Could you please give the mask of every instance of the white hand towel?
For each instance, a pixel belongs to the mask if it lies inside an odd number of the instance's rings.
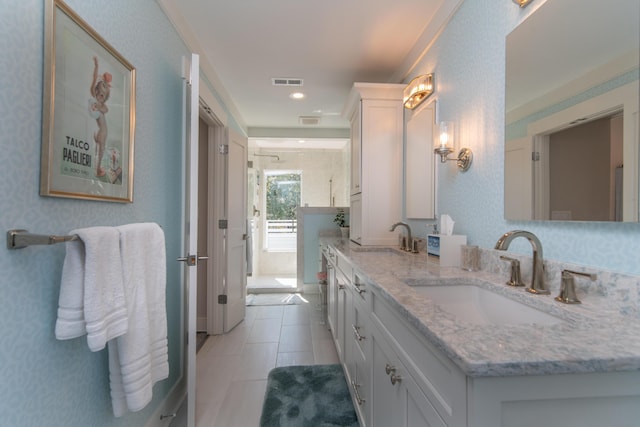
[[[119,231],[111,227],[92,227],[71,231],[80,237],[81,241],[68,242],[63,270],[58,315],[56,326],[56,338],[61,339],[75,338],[87,332],[87,341],[91,352],[103,349],[108,341],[127,332],[127,311],[122,276],[122,267],[120,253]]]
[[[84,318],[84,268],[85,256],[84,245],[81,240],[70,241],[65,243],[66,252],[62,270],[58,312],[55,328],[55,335],[57,339],[62,340],[75,338],[86,334],[86,326]]]
[[[115,416],[121,416],[127,411],[138,411],[145,407],[152,399],[152,387],[155,382],[167,378],[169,373],[166,311],[166,256],[164,235],[160,227],[153,223],[131,224],[119,227],[124,283],[129,321],[129,332],[109,343],[109,357],[111,392],[113,409]]]

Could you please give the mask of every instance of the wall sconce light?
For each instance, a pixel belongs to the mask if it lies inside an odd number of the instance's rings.
[[[513,0],[513,2],[519,6],[521,8],[523,8],[527,6],[532,0]]]
[[[473,160],[473,154],[470,148],[462,148],[459,152],[457,158],[448,158],[448,155],[455,151],[454,144],[455,141],[454,136],[454,122],[441,122],[439,128],[440,133],[434,152],[439,155],[441,163],[445,163],[448,161],[456,161],[457,165],[463,172],[468,170]]]
[[[433,74],[424,74],[426,75],[421,75],[413,79],[405,88],[403,92],[403,101],[405,108],[412,109],[416,107],[433,93],[434,86],[433,81],[434,77]]]

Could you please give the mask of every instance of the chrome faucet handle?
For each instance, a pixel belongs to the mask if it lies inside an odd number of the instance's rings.
[[[408,246],[407,245],[407,241],[406,236],[402,236],[401,239],[400,251],[401,250],[402,250],[406,251]]]
[[[579,272],[571,270],[563,270],[561,274],[561,286],[559,295],[554,300],[567,304],[580,304],[581,302],[577,297],[575,289],[575,276],[581,276],[589,278],[593,281],[597,278],[597,274]]]
[[[509,286],[520,287],[526,286],[522,281],[521,276],[520,265],[520,261],[514,258],[509,257],[505,256],[500,256],[501,260],[509,261],[511,268],[510,280],[505,283]]]

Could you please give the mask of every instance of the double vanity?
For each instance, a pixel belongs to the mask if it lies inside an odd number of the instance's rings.
[[[520,426],[633,426],[640,420],[640,321],[637,285],[634,279],[600,271],[596,282],[577,277],[576,285],[582,304],[563,304],[554,298],[560,289],[561,273],[567,266],[545,261],[544,275],[550,290],[550,295],[539,295],[504,284],[510,279],[509,264],[499,257],[507,252],[496,250],[481,250],[481,271],[469,272],[456,268],[441,268],[424,254],[415,254],[384,246],[362,246],[337,238],[323,238],[321,249],[327,264],[328,321],[362,426],[464,426],[473,427]],[[530,281],[532,258],[509,253],[522,261],[524,280]]]

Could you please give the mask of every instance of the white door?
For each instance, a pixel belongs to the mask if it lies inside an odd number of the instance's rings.
[[[199,115],[198,111],[199,89],[199,56],[194,54],[191,58],[190,69],[184,83],[184,104],[183,108],[185,112],[184,123],[184,147],[185,177],[183,222],[184,226],[183,247],[183,256],[177,260],[184,263],[183,287],[186,301],[184,306],[186,327],[187,341],[186,359],[183,365],[186,369],[187,385],[187,427],[195,427],[196,355],[197,276],[197,266],[198,211],[197,207],[198,197],[198,125]]]
[[[227,224],[226,243],[227,249],[226,258],[226,287],[227,303],[224,308],[224,333],[228,332],[245,318],[246,280],[246,246],[248,234],[247,225],[247,141],[248,139],[229,129],[226,194],[227,200]]]

